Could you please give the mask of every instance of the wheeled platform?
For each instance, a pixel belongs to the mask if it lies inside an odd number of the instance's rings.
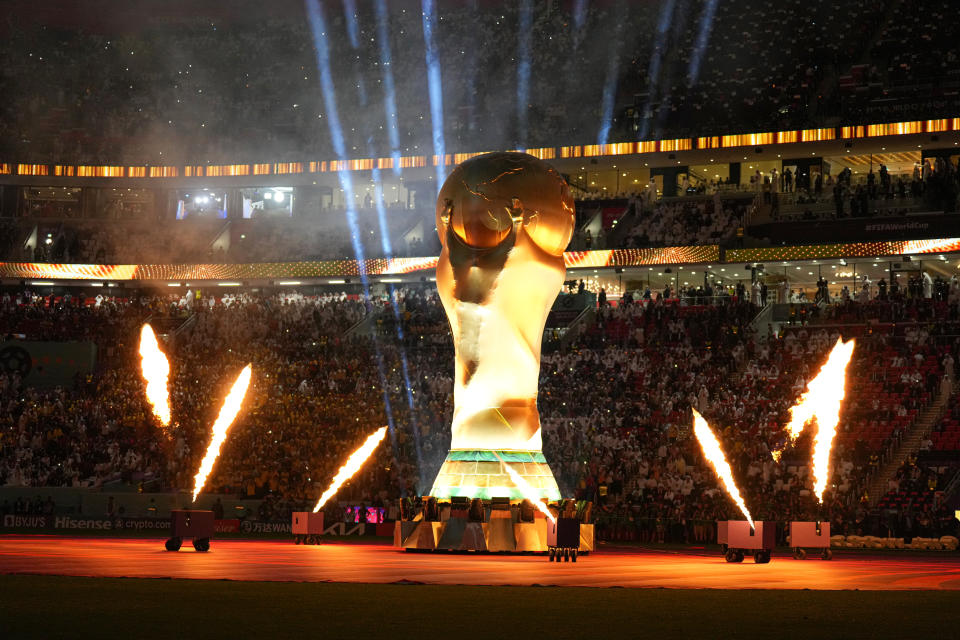
[[[171,510],[171,535],[164,545],[168,551],[177,551],[181,548],[184,538],[192,538],[195,551],[206,552],[210,547],[210,541],[213,536],[215,519],[212,511],[206,510]]]
[[[724,554],[725,560],[730,563],[741,563],[747,555],[753,555],[755,564],[764,564],[770,562],[772,550],[776,547],[776,523],[755,521],[752,529],[748,521],[743,520],[717,521],[718,542]]]
[[[549,509],[559,516],[557,528],[553,527],[545,514],[526,501],[511,501],[505,498],[485,501],[478,498],[470,500],[455,497],[448,503],[438,503],[435,498],[425,498],[420,509],[412,509],[408,503],[401,506],[402,519],[395,523],[394,546],[413,551],[518,553],[539,553],[549,555],[550,559],[567,559],[588,553],[594,549],[594,525],[588,522],[590,513],[589,504],[580,508],[555,505]],[[563,520],[569,520],[568,524],[560,525]]]
[[[294,537],[295,544],[320,544],[321,540],[320,537],[323,533],[324,529],[324,514],[321,512],[292,512],[291,532]]]
[[[792,521],[789,526],[790,544],[795,559],[805,559],[810,551],[818,553],[823,560],[831,560],[833,555],[831,549],[830,522],[803,521]]]

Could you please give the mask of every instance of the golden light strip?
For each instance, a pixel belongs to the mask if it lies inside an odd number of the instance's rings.
[[[934,133],[960,130],[960,118],[941,118],[936,119],[821,128],[772,132],[745,133],[650,141],[610,143],[602,145],[575,145],[527,149],[526,152],[541,159],[598,157],[748,146],[836,140],[838,128],[842,139]],[[393,168],[394,160],[388,157],[327,161],[214,165],[188,165],[182,167],[184,177],[221,177],[259,175],[269,175],[271,165],[275,174],[322,173],[341,170],[362,171]],[[54,175],[68,177],[75,175],[85,177],[124,177],[124,167],[55,165]],[[400,158],[400,168],[424,168],[431,164],[446,166],[459,163],[458,158],[478,156],[481,152],[462,152],[443,156],[406,156]],[[17,175],[40,176],[50,175],[50,165],[16,164]],[[181,167],[150,167],[145,171],[149,178],[177,177]],[[129,167],[126,177],[142,177],[139,167]],[[0,173],[12,173],[10,164],[0,164]]]

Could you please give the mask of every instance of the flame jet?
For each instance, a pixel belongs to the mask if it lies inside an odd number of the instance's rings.
[[[732,475],[732,471],[723,453],[720,443],[703,417],[694,408],[693,412],[694,424],[694,432],[706,459],[713,467],[717,475],[722,482],[727,492],[737,505],[750,524],[751,528],[755,528],[752,517],[747,508]]]
[[[217,459],[228,432],[232,424],[240,410],[251,379],[252,365],[248,364],[240,373],[229,392],[212,427],[212,438],[195,478],[195,485],[193,493],[194,502],[203,487]]]
[[[526,480],[505,462],[495,450],[493,453],[500,462],[507,473],[514,482],[516,486],[525,497],[553,523],[556,523],[556,518],[542,501],[539,492],[533,489]]]
[[[146,383],[146,397],[152,408],[154,414],[161,423],[165,435],[169,438],[170,434],[168,429],[171,419],[168,385],[170,370],[169,362],[164,353],[160,350],[156,335],[149,324],[144,324],[141,330],[139,349],[141,360],[141,374]]]
[[[807,424],[816,421],[817,431],[814,442],[812,470],[814,479],[814,492],[820,502],[828,481],[830,456],[839,420],[840,410],[845,396],[847,371],[854,350],[855,339],[845,343],[839,338],[823,367],[807,385],[807,390],[790,410],[791,418],[786,427],[791,445],[800,436]],[[773,452],[774,459],[779,461],[782,449]]]
[[[340,487],[358,471],[372,454],[384,437],[387,431],[387,426],[383,426],[368,437],[360,447],[352,453],[345,463],[339,470],[328,488],[321,496],[313,511],[318,512],[331,497],[336,494]]]

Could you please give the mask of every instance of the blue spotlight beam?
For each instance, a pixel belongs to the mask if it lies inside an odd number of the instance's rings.
[[[573,34],[573,47],[575,51],[579,50],[580,45],[583,39],[588,12],[589,0],[576,0],[573,10],[573,18],[572,22]]]
[[[589,0],[576,0],[574,5],[573,14],[573,26],[578,30],[582,29],[586,22],[589,4]]]
[[[343,6],[350,43],[353,49],[359,49],[359,29],[356,14],[357,12],[355,0],[343,0]]]
[[[647,101],[642,112],[645,115],[654,101],[659,85],[659,75],[666,44],[666,36],[675,7],[675,0],[668,0],[662,7],[658,21],[657,31],[648,71],[649,84]],[[638,139],[643,140],[649,134],[649,120],[644,118]]]
[[[613,36],[610,40],[610,48],[603,91],[602,93],[600,114],[601,118],[597,139],[597,144],[602,145],[608,142],[611,129],[616,92],[618,83],[620,48],[623,26],[626,21],[622,1],[618,6]]]
[[[517,137],[516,144],[518,148],[522,149],[527,147],[528,124],[529,90],[532,62],[531,55],[533,12],[532,0],[521,0],[519,18],[517,84]]]
[[[715,15],[718,0],[707,0],[706,6],[699,23],[698,33],[691,59],[688,71],[688,86],[693,86],[698,80],[702,58],[707,46]]]
[[[333,81],[328,44],[326,24],[322,6],[319,0],[306,0],[308,17],[314,41],[326,115],[326,119],[333,147],[342,168],[338,172],[338,179],[345,196],[345,213],[351,233],[351,241],[355,256],[359,263],[359,273],[365,294],[369,297],[369,287],[368,276],[364,263],[364,251],[358,225],[352,177],[343,161],[347,160],[346,144],[337,106],[335,85]]]
[[[434,153],[438,158],[436,165],[436,189],[438,193],[445,175],[445,149],[441,68],[435,41],[436,15],[436,0],[422,0],[422,22],[425,47],[425,58],[427,70],[428,89],[430,105],[433,147]]]
[[[389,16],[386,0],[377,0],[376,5],[377,36],[384,87],[384,103],[387,128],[393,162],[393,173],[397,176],[401,175],[400,156],[399,130],[395,86],[392,65],[392,55],[389,38]]]
[[[416,404],[412,393],[407,356],[404,344],[404,335],[397,297],[394,285],[390,282],[389,289],[390,303],[395,320],[401,364],[401,368],[408,407],[410,412],[410,419],[416,458],[420,475],[421,486],[427,486],[430,481],[422,475],[424,470],[422,462],[420,436],[417,417]],[[387,221],[387,215],[383,202],[383,186],[379,169],[375,168],[371,171],[374,182],[375,204],[377,214],[382,248],[384,256],[388,258],[392,256],[392,249]]]
[[[317,57],[317,63],[327,118],[327,123],[335,153],[340,161],[347,160],[346,146],[336,101],[336,93],[331,69],[326,24],[322,6],[318,0],[306,0],[307,13]],[[345,214],[351,233],[352,248],[359,265],[359,273],[368,313],[370,312],[370,300],[369,279],[364,262],[364,251],[358,224],[352,177],[350,172],[346,169],[346,163],[340,162],[342,167],[338,172],[338,178],[345,197]],[[384,404],[394,455],[398,450],[397,439],[389,397],[389,384],[383,363],[383,356],[378,343],[374,338],[375,355],[377,362],[379,378],[384,396]]]

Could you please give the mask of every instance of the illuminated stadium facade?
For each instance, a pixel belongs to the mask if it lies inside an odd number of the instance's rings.
[[[174,221],[191,215],[237,225],[265,219],[299,218],[322,222],[325,215],[342,216],[343,198],[337,172],[343,169],[356,175],[355,199],[358,207],[375,192],[371,171],[377,171],[377,185],[386,203],[427,210],[431,208],[435,167],[450,167],[478,154],[460,153],[444,156],[409,156],[256,164],[169,166],[88,166],[0,163],[0,217],[14,218],[19,234],[30,242],[30,227],[40,232],[63,217],[30,214],[30,208],[65,201],[75,205],[68,219],[101,220],[103,206],[133,201],[134,217]],[[851,170],[855,181],[884,164],[892,175],[909,176],[920,163],[960,154],[960,118],[628,143],[526,149],[528,153],[547,161],[567,178],[579,200],[600,202],[624,198],[651,189],[667,201],[679,195],[686,181],[719,183],[728,195],[752,198],[751,176],[791,167],[812,177]],[[890,257],[910,252],[944,254],[954,251],[948,239],[960,235],[942,216],[910,217],[910,223],[883,220],[843,230],[837,246],[815,248],[826,236],[790,235],[767,248],[740,248],[743,244],[603,251],[568,251],[566,261],[571,273],[613,272],[638,267],[786,261],[810,259]],[[281,281],[314,284],[360,275],[358,264],[349,260],[238,265],[132,265],[91,269],[5,264],[0,273],[7,282],[29,278],[160,281],[211,281],[231,279],[262,285]],[[430,273],[436,262],[432,255],[364,259],[364,274],[413,281]],[[944,242],[908,248],[875,244],[886,239],[940,239]],[[748,237],[758,225],[764,232],[771,227],[753,208],[740,223]],[[227,236],[217,227],[210,241],[216,243]],[[797,221],[802,207],[795,205]],[[927,213],[921,206],[914,214]]]

